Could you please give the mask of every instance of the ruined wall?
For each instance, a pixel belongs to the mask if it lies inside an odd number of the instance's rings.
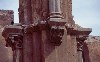
[[[5,25],[10,25],[12,20],[13,21],[14,21],[14,17],[13,12],[12,10],[0,10],[0,62],[13,62],[13,58],[12,49],[10,48],[8,48],[4,45],[6,45],[6,41],[5,40],[2,36],[2,32]]]
[[[12,49],[8,47],[8,48],[4,45],[6,45],[6,41],[5,40],[2,36],[3,27],[0,27],[0,62],[12,62],[13,58]]]
[[[41,31],[25,35],[26,37],[24,38],[24,42],[28,42],[24,45],[24,52],[23,50],[25,56],[24,59],[26,59],[30,56],[27,55],[30,55],[31,60],[28,61],[33,61],[33,59],[37,60],[37,62],[44,60],[44,62],[79,62],[79,60],[83,58],[81,56],[77,50],[77,44],[76,37],[77,36],[68,34],[66,27],[64,30],[64,34],[63,36],[61,45],[57,46],[54,46],[51,42],[50,44],[50,39],[48,39],[50,35],[49,36],[48,30],[46,31],[47,30],[43,30],[40,32]],[[47,19],[49,15],[48,4],[48,0],[20,0],[19,3],[19,17],[20,23],[25,24],[23,23],[27,24],[32,23],[39,21],[43,21]],[[94,40],[88,39],[85,44],[86,47],[84,49],[84,56],[83,60],[85,59],[86,61],[84,62],[98,62],[100,61],[100,57],[99,53],[100,49],[97,49],[100,47],[99,45],[100,41],[96,36],[96,41]],[[62,14],[66,22],[67,22],[72,25],[76,24],[75,23],[73,20],[72,11],[72,0],[61,0],[61,6]],[[5,42],[3,37],[1,36],[2,28],[0,28],[1,29],[0,32],[0,41],[1,39],[0,44],[1,44],[0,47],[0,62],[12,62],[12,53],[11,48],[5,48]],[[0,22],[2,26],[7,25],[9,25],[13,19],[13,13],[14,12],[5,10],[0,12],[1,20]],[[95,39],[95,37],[92,37],[92,39]],[[43,56],[41,59],[40,55]],[[94,42],[89,42],[89,41],[93,41]],[[89,57],[87,56],[89,53]],[[28,46],[28,47],[26,46],[27,44]],[[29,21],[31,22],[28,22]],[[87,48],[89,49],[86,49]],[[34,55],[31,55],[32,54]],[[38,57],[35,57],[36,56]]]
[[[5,26],[6,25],[10,25],[13,20],[14,22],[14,12],[11,10],[0,10],[0,25]]]
[[[90,36],[86,41],[89,52],[89,56],[88,60],[91,62],[100,62],[100,36]]]
[[[33,34],[29,34],[31,35],[30,37],[30,39],[32,35],[33,41],[33,42],[30,43],[34,43],[33,46],[29,46],[31,50],[32,47],[34,52],[33,55],[34,53],[33,57],[35,60],[36,58],[36,57],[34,58],[34,56],[35,54],[38,58],[39,53],[41,56],[41,54],[43,55],[42,60],[45,60],[43,61],[46,62],[77,62],[77,43],[75,37],[75,36],[68,35],[67,32],[66,28],[65,27],[64,34],[61,45],[59,46],[55,46],[52,44],[51,44],[49,39],[48,39],[50,35],[48,31],[49,30],[44,30],[40,32],[34,32]],[[27,21],[29,21],[33,23],[37,23],[39,21],[47,21],[47,19],[50,15],[49,10],[49,0],[31,0],[31,2],[28,0],[20,0],[19,3],[19,17],[20,23],[24,24],[25,23],[25,25]],[[64,20],[70,24],[73,24],[74,26],[74,22],[72,16],[72,0],[61,0],[61,8],[62,14],[64,18]],[[37,40],[35,39],[37,38],[33,38],[34,37],[37,37],[38,34],[38,39],[39,37],[40,39],[41,37],[40,42],[42,38],[42,42],[41,41],[42,46],[42,51],[44,52],[37,52],[40,47],[41,50],[40,44],[38,43],[39,41]],[[32,13],[30,13],[31,11],[32,9]],[[25,22],[23,22],[24,19]],[[28,7],[31,6],[30,8]],[[29,13],[27,12],[30,11]],[[35,50],[36,48],[36,52]],[[27,51],[26,49],[25,51]],[[29,3],[31,4],[28,4]],[[44,59],[43,58],[44,56]]]

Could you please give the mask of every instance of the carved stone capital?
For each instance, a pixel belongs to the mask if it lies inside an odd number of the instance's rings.
[[[11,47],[12,49],[13,50],[22,48],[23,38],[23,36],[18,34],[10,34],[10,35],[6,40],[6,48],[7,46],[7,45]]]
[[[64,29],[59,27],[58,27],[54,26],[56,27],[51,27],[50,32],[50,43],[56,46],[59,46],[62,42],[62,38],[64,34]]]
[[[6,41],[6,47],[11,47],[13,51],[14,50],[17,48],[22,48],[23,36],[23,30],[22,26],[18,26],[10,25],[11,26],[6,26],[3,31],[2,34],[3,38],[4,37]]]

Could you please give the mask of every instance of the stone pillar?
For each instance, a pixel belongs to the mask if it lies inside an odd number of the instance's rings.
[[[32,11],[31,0],[24,0],[24,21],[20,24],[24,23],[22,24],[32,24]]]
[[[84,59],[83,54],[83,50],[84,42],[87,38],[87,35],[79,35],[76,37],[77,43],[77,49],[78,53],[77,51],[78,55],[78,62],[83,62],[84,61],[83,57]]]
[[[17,49],[13,51],[13,62],[22,62],[22,50],[17,48]]]
[[[31,24],[32,24],[32,13],[31,0],[24,0],[24,21],[20,24],[22,24],[26,25],[25,27],[24,25],[24,31],[23,44],[23,62],[33,62],[33,50],[32,41],[33,43],[32,34],[31,33],[27,33],[25,32],[26,30],[27,24],[28,25]]]
[[[78,62],[83,62],[82,55],[82,51],[78,51]]]
[[[49,0],[49,5],[50,17],[59,17],[60,19],[61,15],[61,9],[60,4],[60,0]]]
[[[50,13],[61,13],[60,4],[60,0],[49,0],[49,5]]]
[[[60,0],[49,0],[49,10],[50,16],[48,18],[48,23],[51,27],[55,29],[55,28],[59,28],[59,26],[62,28],[64,28],[64,26],[66,23],[63,17],[62,18],[61,9],[60,3],[61,4]]]
[[[33,22],[32,20],[33,24],[34,25],[39,25],[41,21],[45,21],[48,13],[47,14],[48,10],[48,8],[47,10],[48,6],[47,4],[48,0],[33,0],[31,1],[32,11],[32,18]],[[42,35],[41,37],[42,32],[41,34],[42,30],[38,27],[36,26],[38,28],[36,29],[32,29],[36,31],[32,32],[33,46],[33,62],[44,62],[44,58],[43,55],[44,55],[43,52],[45,52],[41,49],[43,49],[42,42]],[[43,27],[42,26],[42,28],[43,28]]]
[[[14,26],[16,25],[8,25],[10,26],[6,26],[2,34],[3,38],[4,37],[6,41],[6,47],[11,47],[13,52],[13,62],[24,62],[22,61],[23,59],[22,55],[23,55],[22,51],[23,47],[22,49],[23,44],[22,46],[23,40],[23,35],[22,31],[23,31],[21,26],[16,26],[18,25]]]
[[[23,62],[33,62],[33,49],[32,45],[33,41],[32,42],[33,38],[32,40],[32,34],[28,33],[30,34],[24,33],[23,42]]]
[[[77,50],[78,58],[78,62],[83,62],[83,46],[82,41],[77,41]]]
[[[43,49],[42,44],[42,36],[41,31],[36,31],[38,32],[34,32],[33,35],[33,62],[44,62],[43,52],[42,47]]]

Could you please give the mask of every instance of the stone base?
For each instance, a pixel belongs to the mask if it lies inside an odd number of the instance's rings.
[[[50,26],[56,26],[54,25],[59,26],[64,26],[66,23],[64,19],[60,18],[50,18],[48,22]]]

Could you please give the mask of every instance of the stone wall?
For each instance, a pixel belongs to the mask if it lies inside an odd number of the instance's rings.
[[[98,45],[95,45],[99,43],[94,42],[93,44],[93,42],[89,43],[90,42],[84,43],[85,47],[82,49],[84,50],[83,53],[79,51],[77,51],[77,45],[76,36],[77,34],[75,34],[76,30],[72,30],[74,29],[72,25],[75,25],[75,23],[73,19],[72,12],[72,0],[61,0],[61,8],[62,14],[64,18],[64,19],[67,23],[71,25],[71,27],[69,27],[69,29],[72,28],[71,32],[72,34],[69,34],[67,29],[68,28],[64,27],[64,34],[62,38],[62,43],[58,46],[57,44],[56,46],[49,42],[51,42],[50,40],[52,39],[49,39],[50,33],[49,29],[47,30],[43,30],[34,32],[30,34],[25,34],[25,36],[23,40],[24,41],[23,44],[24,44],[23,47],[23,61],[25,62],[29,62],[27,61],[31,62],[33,61],[36,62],[82,62],[82,60],[84,60],[86,62],[92,61],[97,59],[97,61],[96,62],[100,60],[96,58],[99,58],[99,48],[98,50],[99,46],[100,45],[96,46]],[[20,23],[28,25],[28,24],[37,23],[39,21],[44,21],[46,20],[47,22],[47,18],[48,18],[50,14],[49,13],[49,8],[48,8],[49,6],[48,1],[50,0],[20,0],[19,3],[19,17]],[[5,42],[3,37],[1,35],[0,50],[0,62],[12,62],[13,57],[12,53],[11,48],[5,48]],[[2,26],[11,24],[11,21],[13,21],[13,12],[11,11],[4,10],[6,11],[1,11],[1,15],[0,13],[2,20],[1,18],[1,22],[0,20]],[[94,47],[98,47],[98,48],[94,48]],[[1,29],[1,31],[0,34],[2,31]],[[74,32],[75,32],[75,33],[72,33]],[[82,33],[84,33],[83,31]],[[89,41],[88,39],[87,41]],[[10,17],[12,18],[9,18]],[[74,35],[73,34],[74,34],[76,35]],[[91,52],[92,51],[94,52]],[[83,59],[82,58],[83,56]]]
[[[2,35],[2,32],[5,25],[10,25],[13,20],[14,22],[14,15],[12,10],[0,10],[0,62],[13,62],[13,56],[12,51],[10,47],[7,48],[5,45],[6,45],[6,42]]]
[[[2,33],[3,27],[0,27],[0,62],[13,62],[13,56],[12,51],[10,47],[7,48],[5,45],[6,45],[6,41],[5,40],[2,36]]]
[[[55,9],[59,9],[58,6],[62,9],[58,10],[57,10],[60,15],[64,20],[66,23],[67,21],[66,25],[69,24],[67,25],[70,27],[67,29],[64,24],[64,34],[62,38],[62,43],[58,46],[56,46],[51,43],[50,44],[51,40],[52,39],[49,39],[51,34],[49,28],[45,30],[45,29],[43,30],[32,32],[32,34],[26,34],[28,35],[23,37],[25,37],[23,41],[23,45],[24,43],[23,50],[24,55],[23,53],[24,58],[23,60],[27,62],[27,61],[46,62],[79,62],[80,59],[80,62],[82,62],[82,54],[79,54],[78,50],[77,52],[77,46],[76,35],[78,36],[79,33],[82,33],[81,35],[87,35],[91,32],[87,33],[86,32],[88,32],[88,29],[84,34],[84,29],[79,31],[77,30],[79,29],[74,29],[75,27],[75,23],[73,19],[72,12],[72,0],[51,0],[53,1],[49,0],[20,0],[19,3],[19,19],[21,24],[27,24],[25,25],[33,24],[34,26],[35,22],[37,24],[41,21],[43,22],[44,21],[48,23],[52,20],[49,18],[53,15],[52,14],[54,15],[52,16],[57,15],[55,10]],[[61,18],[59,21],[63,21]],[[70,34],[69,32],[68,34],[68,30],[69,29]],[[58,5],[57,3],[58,1],[59,3]],[[32,54],[34,55],[32,56],[31,54]],[[31,53],[27,53],[30,52],[31,52]],[[26,57],[29,56],[28,58]],[[54,3],[55,1],[56,3]],[[61,14],[60,12],[61,10]],[[55,16],[57,17],[59,16]],[[77,31],[78,33],[76,33]],[[56,40],[58,40],[57,38]],[[81,57],[78,57],[79,56]]]
[[[0,10],[0,25],[5,26],[6,25],[10,25],[13,20],[14,23],[14,14],[13,10]]]
[[[42,45],[42,52],[40,52],[41,51],[41,47],[39,47],[39,42],[36,38],[32,38],[36,40],[34,41],[35,40],[31,41],[35,43],[33,45],[32,47],[30,46],[29,45],[26,49],[29,47],[31,48],[29,49],[33,48],[34,48],[33,50],[34,54],[33,52],[34,56],[33,54],[33,58],[38,61],[37,62],[41,61],[39,60],[36,59],[40,58],[38,56],[40,55],[38,54],[43,55],[42,60],[44,60],[44,62],[74,62],[72,61],[76,62],[78,61],[77,56],[78,56],[77,49],[77,44],[76,39],[74,35],[69,35],[67,34],[67,30],[65,27],[64,34],[61,45],[57,46],[54,46],[51,42],[50,44],[50,39],[48,39],[50,35],[48,32],[49,31],[43,30],[40,35],[39,32],[35,32],[32,34],[30,34],[34,37],[37,37],[37,33],[38,34],[38,38],[41,38],[42,38],[42,41],[41,41]],[[39,21],[49,21],[47,20],[50,15],[49,6],[49,0],[31,0],[31,3],[30,0],[20,0],[19,3],[19,13],[20,19],[19,17],[20,23],[24,24],[28,24],[25,22],[35,23],[33,22],[37,23]],[[61,0],[61,8],[62,14],[60,14],[64,17],[63,19],[70,24],[73,25],[75,24],[72,17],[72,0]],[[31,12],[32,9],[32,14]],[[36,54],[36,57],[34,57],[35,56]],[[41,35],[42,33],[42,37]],[[39,39],[40,41],[41,39]],[[35,50],[36,48],[36,52]],[[24,50],[26,51],[28,50]],[[39,48],[39,51],[38,50]]]
[[[56,46],[52,45],[52,42],[51,45],[49,40],[47,40],[47,36],[43,36],[44,38],[44,51],[45,57],[44,55],[45,59],[45,62],[77,62],[78,61],[77,58],[77,44],[75,40],[75,36],[73,36],[67,35],[67,33],[66,29],[63,37],[62,42],[60,46]],[[45,35],[45,34],[44,33],[44,35]]]
[[[86,41],[89,53],[89,58],[87,59],[91,62],[100,62],[100,36],[90,36]]]

